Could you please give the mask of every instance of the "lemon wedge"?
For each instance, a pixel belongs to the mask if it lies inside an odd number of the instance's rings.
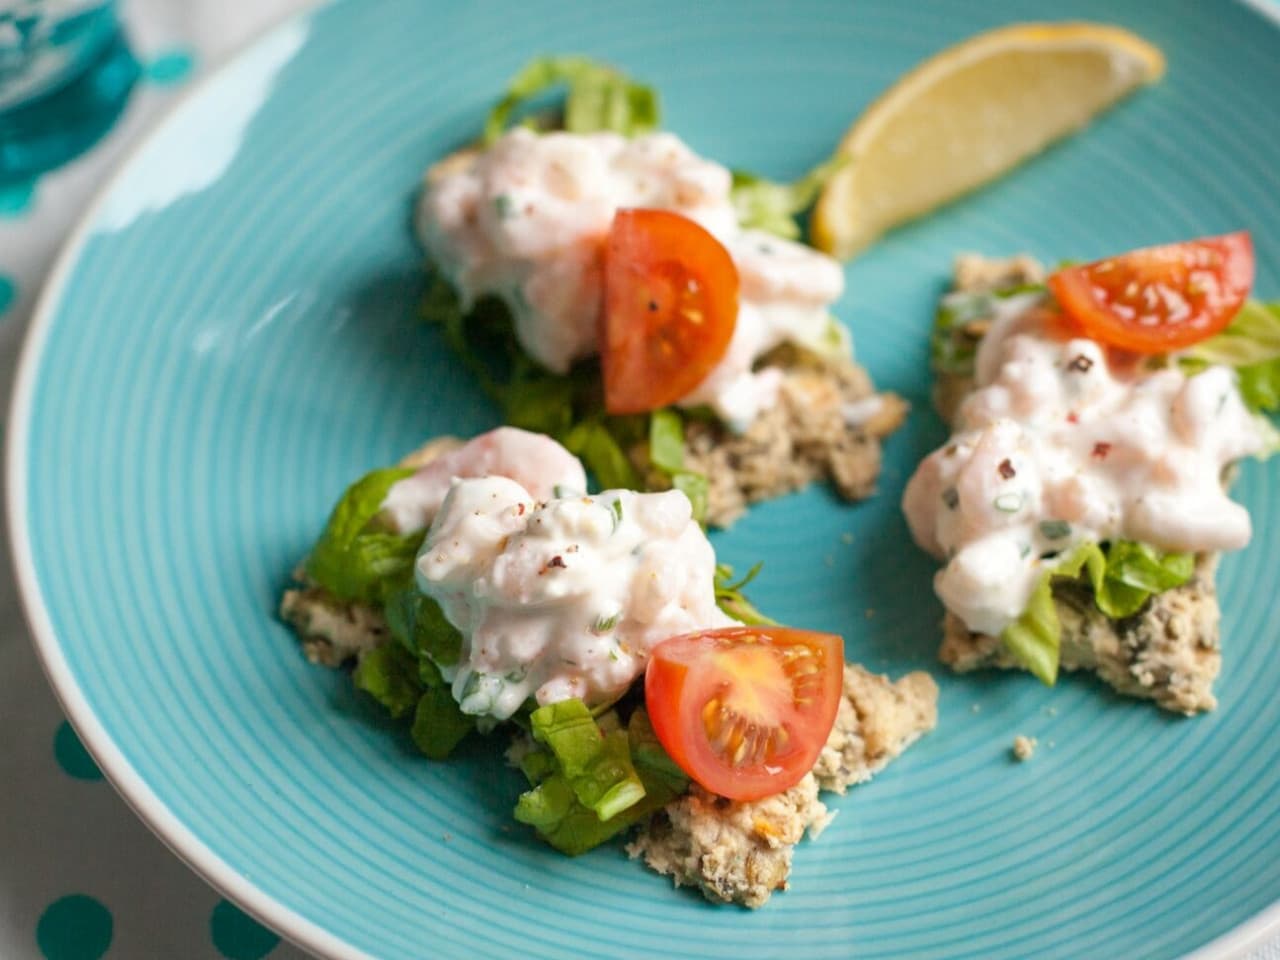
[[[890,228],[926,212],[996,178],[1052,142],[1086,125],[1091,118],[1140,86],[1156,81],[1164,73],[1165,59],[1156,47],[1127,30],[1100,23],[1020,23],[982,33],[939,53],[906,74],[868,108],[845,135],[838,152],[851,158],[824,187],[811,220],[815,245],[843,259],[853,256]]]

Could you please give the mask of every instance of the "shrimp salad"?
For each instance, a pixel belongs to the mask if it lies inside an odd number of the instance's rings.
[[[512,425],[550,434],[583,459],[605,486],[652,490],[678,488],[691,498],[698,519],[726,527],[752,501],[783,494],[815,479],[828,479],[842,496],[855,500],[871,493],[879,466],[879,442],[899,425],[906,407],[893,395],[878,394],[853,360],[850,336],[831,312],[845,291],[840,263],[802,242],[795,216],[806,208],[837,164],[826,163],[795,184],[777,184],[744,175],[697,154],[674,133],[657,130],[656,95],[614,72],[567,57],[531,64],[529,77],[570,80],[563,124],[505,129],[513,103],[510,98],[497,107],[481,141],[432,165],[417,204],[416,226],[434,282],[425,313],[442,327]],[[601,101],[601,90],[621,90],[635,109],[595,117],[584,105]],[[493,341],[504,343],[507,355],[494,361]],[[512,88],[532,95],[530,84],[518,78]]]
[[[1063,640],[1057,614],[1065,591],[1087,592],[1095,612],[1090,621],[1073,620],[1078,632],[1092,633],[1094,650],[1073,650],[1063,665],[1084,667],[1127,645],[1115,642],[1118,632],[1133,632],[1154,607],[1167,621],[1176,603],[1210,606],[1211,628],[1194,630],[1196,645],[1215,651],[1217,609],[1212,594],[1212,556],[1247,546],[1252,531],[1248,513],[1225,489],[1235,463],[1272,452],[1276,433],[1263,413],[1274,405],[1256,380],[1257,341],[1280,328],[1275,309],[1245,300],[1254,268],[1246,233],[1142,250],[1048,275],[1035,262],[966,260],[957,269],[961,287],[942,299],[933,356],[954,431],[948,442],[924,459],[906,486],[902,505],[915,542],[945,562],[933,584],[948,613],[951,639],[943,658],[963,661],[979,637],[1000,638],[1001,647],[987,644],[987,659],[1025,667],[1050,683],[1056,677]],[[1140,657],[1101,671],[1118,689],[1188,713],[1214,705],[1210,694],[1179,696],[1168,689],[1179,669],[1152,668],[1155,657]],[[1216,671],[1218,659],[1171,651],[1184,675]]]
[[[514,816],[554,847],[572,856],[634,827],[633,856],[718,900],[758,906],[788,881],[791,849],[807,831],[815,835],[829,818],[818,791],[838,791],[863,780],[934,725],[936,688],[926,674],[913,674],[895,683],[844,663],[841,637],[778,626],[753,608],[716,556],[683,491],[590,493],[583,464],[551,437],[503,426],[464,443],[438,439],[393,468],[373,472],[349,487],[282,603],[282,616],[296,626],[314,659],[334,666],[353,660],[355,685],[408,724],[413,741],[427,758],[444,760],[467,739],[508,744],[507,757],[528,779],[529,788],[516,799]],[[679,855],[712,827],[722,844],[771,863],[768,873],[742,868],[711,876]],[[881,731],[874,754],[859,729],[873,712]]]

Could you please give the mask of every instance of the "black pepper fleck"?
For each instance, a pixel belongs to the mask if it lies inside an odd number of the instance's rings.
[[[1068,369],[1072,371],[1084,373],[1089,371],[1095,363],[1092,359],[1080,353],[1072,359],[1068,365]]]
[[[999,464],[998,469],[999,475],[1006,480],[1016,477],[1016,471],[1010,459],[1006,458]]]

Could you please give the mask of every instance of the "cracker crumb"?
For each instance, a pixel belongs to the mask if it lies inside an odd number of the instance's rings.
[[[686,425],[685,467],[706,475],[709,481],[707,523],[715,527],[729,527],[751,503],[776,497],[826,479],[841,498],[851,501],[864,499],[874,493],[881,468],[881,441],[903,424],[908,411],[908,403],[893,393],[877,393],[866,371],[847,357],[825,357],[791,344],[773,350],[761,362],[782,372],[777,404],[763,411],[744,433],[736,434],[723,424],[694,420]],[[627,453],[652,490],[670,481],[649,465],[646,443],[636,444]],[[849,406],[872,411],[867,417],[850,421],[845,414]]]
[[[1024,762],[1030,760],[1033,756],[1038,742],[1035,737],[1031,737],[1019,734],[1014,738],[1012,746],[1012,753],[1015,759],[1020,762]]]
[[[850,532],[846,532],[841,535],[841,540],[844,544],[848,545],[852,545],[854,542],[854,535]]]

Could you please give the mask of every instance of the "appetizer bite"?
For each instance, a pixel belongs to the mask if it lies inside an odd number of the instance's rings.
[[[684,491],[587,493],[586,471],[576,456],[546,436],[504,426],[469,441],[435,440],[393,469],[372,472],[348,488],[282,602],[281,616],[295,626],[310,659],[332,666],[354,662],[353,683],[407,723],[412,739],[428,758],[443,760],[472,732],[487,735],[527,777],[530,788],[516,799],[514,817],[564,854],[578,855],[637,825],[632,855],[715,899],[757,906],[787,884],[792,849],[807,829],[815,835],[830,817],[818,794],[866,780],[936,722],[936,686],[923,672],[893,682],[844,663],[841,637],[779,626],[753,608],[714,553]]]
[[[1025,668],[1050,685],[1060,670],[1091,670],[1123,695],[1153,700],[1166,709],[1192,715],[1217,705],[1211,688],[1220,666],[1219,613],[1213,578],[1220,552],[1243,548],[1250,540],[1250,515],[1226,493],[1236,461],[1273,451],[1276,433],[1261,411],[1276,408],[1280,311],[1248,300],[1255,263],[1248,233],[1238,233],[1145,249],[1050,273],[1028,256],[994,261],[968,256],[957,260],[955,286],[941,301],[932,343],[937,405],[954,430],[949,442],[925,459],[907,485],[902,504],[916,543],[945,562],[933,584],[947,611],[940,659],[960,672],[990,667]]]
[[[877,393],[864,370],[853,362],[849,333],[830,313],[845,287],[837,261],[797,241],[801,231],[792,216],[807,207],[836,164],[824,165],[793,186],[770,183],[701,158],[672,133],[653,132],[658,122],[656,94],[609,69],[574,57],[535,61],[513,80],[510,94],[494,109],[481,143],[445,158],[428,171],[417,211],[417,227],[435,282],[426,309],[500,405],[507,423],[553,435],[584,460],[604,486],[656,490],[674,487],[690,495],[697,517],[714,526],[728,525],[752,501],[774,497],[824,477],[848,500],[872,494],[880,466],[880,441],[901,423],[907,406],[893,394]],[[559,81],[569,84],[562,120],[504,130],[516,105]]]

